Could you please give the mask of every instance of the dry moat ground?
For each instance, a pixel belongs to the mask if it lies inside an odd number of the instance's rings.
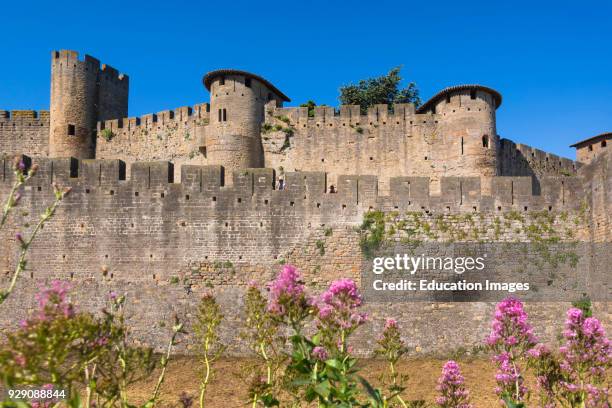
[[[221,407],[225,408],[245,406],[247,400],[245,383],[240,376],[249,360],[236,358],[232,359],[226,358],[217,363],[217,374],[208,391],[207,407]],[[410,400],[422,399],[432,404],[436,395],[435,386],[445,360],[430,358],[417,358],[400,362],[399,367],[400,372],[409,376],[404,396]],[[499,407],[493,391],[495,384],[494,380],[495,368],[487,357],[458,359],[472,396],[472,401],[476,408]],[[179,406],[179,396],[183,391],[197,397],[198,391],[198,364],[195,359],[188,357],[177,357],[169,363],[166,381],[162,388],[161,406]],[[384,362],[376,360],[361,360],[360,366],[364,369],[359,373],[375,384],[380,372],[385,369]],[[131,395],[135,399],[144,401],[150,394],[155,385],[158,372],[150,378],[132,388]],[[197,407],[197,398],[192,406]]]

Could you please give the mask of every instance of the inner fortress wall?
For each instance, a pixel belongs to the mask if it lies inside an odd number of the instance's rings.
[[[49,155],[49,111],[17,110],[10,111],[0,110],[0,155],[6,155],[29,154],[34,156],[45,157]]]
[[[104,121],[97,124],[96,159],[117,159],[129,164],[139,161],[148,161],[165,160],[172,161],[178,168],[184,164],[207,164],[207,158],[200,148],[198,133],[200,128],[208,125],[210,118],[210,104],[204,103],[188,107],[184,107],[141,116]],[[180,180],[179,174],[176,181]]]

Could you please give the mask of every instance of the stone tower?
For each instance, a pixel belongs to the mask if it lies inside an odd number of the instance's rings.
[[[291,100],[268,81],[261,77],[248,72],[229,69],[211,71],[203,77],[203,83],[210,92],[210,121],[201,140],[202,145],[200,149],[207,158],[209,164],[216,164],[224,166],[227,175],[231,175],[231,171],[237,169],[263,167],[264,162],[260,131],[263,122],[266,104],[271,103],[278,107]]]
[[[128,99],[129,79],[127,75],[119,74],[117,70],[105,64],[100,66],[100,61],[86,54],[84,60],[80,60],[77,52],[68,50],[52,51],[51,73],[50,130],[49,151],[51,157],[73,157],[86,159],[95,157],[96,131],[96,122],[106,120],[127,117],[128,109]]]
[[[494,176],[499,174],[498,163],[498,157],[499,139],[496,132],[496,109],[501,105],[502,97],[498,92],[490,88],[479,85],[460,85],[444,89],[434,96],[418,109],[417,113],[428,113],[435,114],[439,121],[438,130],[443,141],[441,148],[445,150],[446,156],[446,169],[445,174],[451,176]]]

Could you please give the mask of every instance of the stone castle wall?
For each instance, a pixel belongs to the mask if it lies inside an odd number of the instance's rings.
[[[217,296],[227,317],[222,330],[223,339],[232,345],[232,352],[240,353],[239,326],[242,294],[251,278],[263,283],[275,276],[280,263],[293,262],[303,271],[310,288],[317,291],[341,276],[358,279],[363,256],[358,228],[366,211],[379,208],[387,213],[416,213],[430,224],[422,239],[434,239],[431,234],[443,234],[446,228],[433,221],[440,217],[466,232],[463,239],[472,240],[474,227],[463,214],[475,218],[476,230],[485,231],[479,239],[494,240],[528,239],[513,223],[499,235],[494,226],[494,219],[510,212],[526,215],[536,210],[557,215],[554,227],[561,231],[575,230],[577,240],[590,240],[590,225],[578,225],[575,220],[584,215],[584,198],[590,196],[579,178],[542,178],[541,195],[534,195],[529,177],[494,177],[486,195],[479,178],[441,178],[439,194],[431,193],[428,178],[398,177],[391,179],[389,196],[378,194],[376,176],[338,176],[338,194],[326,193],[326,175],[321,172],[286,172],[287,189],[274,190],[275,174],[272,169],[246,169],[234,173],[232,186],[223,185],[220,166],[181,166],[181,183],[175,183],[179,169],[167,162],[141,162],[127,167],[119,160],[32,159],[41,168],[23,192],[20,211],[13,214],[9,227],[0,233],[2,241],[14,243],[0,249],[0,274],[4,283],[16,259],[15,227],[34,220],[52,198],[51,181],[74,188],[32,247],[27,269],[13,298],[5,305],[16,312],[0,321],[4,328],[15,324],[33,305],[33,294],[39,285],[53,278],[73,281],[77,303],[88,311],[101,308],[105,294],[112,290],[128,293],[130,323],[138,340],[160,347],[165,342],[164,330],[174,312],[189,321],[202,294],[211,291]],[[366,306],[377,328],[386,316],[398,316],[414,346],[425,352],[443,352],[479,344],[487,331],[492,303],[423,303],[399,304],[373,303]],[[534,322],[552,340],[561,328],[562,312],[569,305],[557,303],[534,306]],[[5,198],[11,183],[10,159],[3,160],[0,175],[0,199]],[[359,337],[358,350],[364,352],[373,348],[373,332],[368,328]],[[609,304],[595,305],[607,326],[610,322]]]
[[[266,110],[261,132],[264,167],[274,168],[279,175],[292,171],[323,171],[328,174],[327,186],[337,186],[339,174],[372,174],[378,176],[380,190],[388,194],[391,178],[395,176],[427,176],[433,179],[433,191],[439,191],[439,178],[447,176],[532,176],[538,189],[538,180],[545,176],[575,175],[578,166],[576,162],[504,139],[500,141],[489,124],[494,121],[476,121],[476,130],[460,135],[465,129],[464,121],[448,123],[444,112],[435,114],[417,114],[412,104],[395,105],[391,113],[385,104],[370,108],[368,115],[360,115],[358,106],[341,106],[338,113],[331,107],[317,107],[313,117],[309,117],[307,108],[278,108],[269,103]],[[120,159],[128,163],[144,160],[170,160],[177,164],[219,164],[210,154],[210,146],[206,146],[206,136],[209,132],[210,114],[208,104],[203,104],[188,108],[180,108],[139,117],[111,120],[99,123],[96,159]],[[112,137],[109,141],[100,136],[102,129],[111,129]],[[483,146],[484,135],[488,144]]]
[[[129,164],[139,161],[145,161],[166,160],[171,161],[178,167],[184,164],[207,164],[206,157],[200,149],[197,134],[197,128],[208,125],[210,119],[209,104],[199,104],[192,107],[184,107],[138,117],[110,120],[98,123],[97,128],[96,159],[117,159]],[[104,130],[108,136],[104,137]]]
[[[6,154],[11,155],[26,153],[34,156],[45,157],[49,155],[49,111],[16,110],[12,111],[4,111],[0,110],[0,155]]]

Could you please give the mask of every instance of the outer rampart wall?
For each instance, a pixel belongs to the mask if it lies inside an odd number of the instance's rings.
[[[0,321],[0,326],[15,324],[33,305],[33,293],[42,282],[55,278],[74,281],[77,304],[88,310],[98,310],[103,304],[104,294],[112,290],[128,293],[130,322],[138,339],[160,347],[165,342],[164,327],[174,312],[189,320],[200,296],[211,290],[222,304],[227,317],[222,330],[222,337],[240,353],[238,321],[242,306],[240,297],[251,278],[263,282],[270,280],[281,262],[294,262],[303,270],[310,288],[321,288],[331,280],[345,275],[359,279],[359,268],[363,258],[359,245],[360,235],[356,230],[366,210],[380,208],[388,212],[417,212],[427,219],[440,215],[453,219],[452,214],[482,214],[483,223],[509,211],[527,214],[532,211],[576,214],[581,211],[585,195],[578,178],[543,178],[541,195],[533,195],[530,178],[510,177],[493,178],[489,195],[483,195],[479,178],[441,178],[441,194],[431,194],[428,178],[400,177],[391,179],[389,195],[378,195],[376,176],[338,176],[338,194],[325,193],[326,175],[320,172],[285,173],[287,188],[281,191],[273,189],[275,175],[273,169],[247,169],[234,173],[232,187],[223,186],[220,166],[181,166],[181,183],[176,183],[178,171],[169,162],[141,162],[128,167],[118,160],[35,159],[41,169],[24,190],[20,207],[28,212],[16,212],[0,238],[5,242],[12,242],[18,225],[35,218],[52,198],[51,181],[74,188],[32,247],[27,270],[21,278],[19,292],[6,305],[17,312],[8,319]],[[396,316],[407,329],[411,344],[425,352],[443,352],[480,343],[486,332],[491,304],[481,303],[451,304],[373,304],[366,305],[375,326],[382,324],[384,317]],[[548,338],[555,338],[565,304],[537,305],[532,319]],[[0,248],[0,270],[4,281],[15,262],[16,245]],[[0,199],[5,197],[12,180],[11,160],[5,159],[0,164]],[[371,349],[373,340],[369,329],[359,336],[358,351]],[[572,218],[558,217],[559,229],[576,229]],[[609,325],[608,305],[596,305],[598,311]],[[502,238],[519,237],[511,226]],[[461,228],[470,228],[466,222],[457,221]],[[320,240],[326,249],[323,254],[320,249]]]

